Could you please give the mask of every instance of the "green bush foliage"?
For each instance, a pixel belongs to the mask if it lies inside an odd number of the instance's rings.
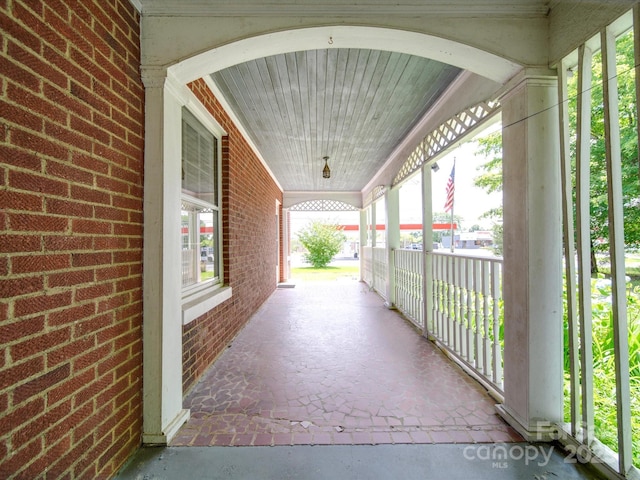
[[[601,278],[592,280],[592,326],[593,372],[594,433],[596,438],[614,451],[618,451],[617,432],[615,364],[613,320],[611,302],[611,287],[609,282]],[[640,467],[640,287],[629,284],[627,292],[627,309],[629,352],[629,364],[631,403],[632,449],[634,466]],[[568,342],[565,340],[565,419],[569,421],[569,388],[569,357]],[[565,317],[565,338],[567,338],[568,323]]]
[[[318,268],[326,267],[337,253],[341,250],[346,238],[339,225],[316,220],[311,222],[297,234],[299,240],[303,246],[308,250],[304,257],[305,262],[310,263],[313,267]]]

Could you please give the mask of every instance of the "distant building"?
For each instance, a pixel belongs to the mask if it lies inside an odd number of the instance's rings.
[[[493,245],[493,237],[491,231],[477,231],[473,232],[464,232],[455,235],[455,248],[476,249]],[[451,248],[451,235],[442,235],[442,244],[443,248]]]

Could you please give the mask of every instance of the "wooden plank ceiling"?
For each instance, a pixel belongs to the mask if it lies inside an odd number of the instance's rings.
[[[422,117],[459,73],[460,69],[431,60],[399,53],[361,49],[329,49],[296,52],[269,57],[243,63],[212,74],[213,79],[285,191],[360,191],[383,165],[392,151]],[[329,156],[331,179],[322,178],[323,156]]]

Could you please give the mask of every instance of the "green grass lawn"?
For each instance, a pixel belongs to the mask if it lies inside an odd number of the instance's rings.
[[[311,267],[299,267],[291,269],[291,278],[295,280],[310,281],[333,281],[339,279],[350,278],[359,278],[359,266],[342,266],[338,267],[334,266],[329,266],[322,268],[316,268],[309,266]]]
[[[634,253],[635,254],[627,253],[625,255],[625,274],[630,277],[630,282],[631,286],[640,286],[640,254]],[[607,257],[600,255],[598,257],[598,271],[608,277],[611,273],[611,268]]]

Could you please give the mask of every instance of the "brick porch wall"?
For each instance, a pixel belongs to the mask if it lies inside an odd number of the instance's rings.
[[[192,90],[228,134],[222,141],[223,209],[225,283],[233,287],[232,298],[183,328],[183,386],[185,393],[189,390],[246,323],[251,316],[276,288],[276,200],[282,201],[282,193],[231,120],[203,81],[199,80],[189,85]]]
[[[0,265],[0,478],[45,478],[69,478],[110,478],[140,444],[141,437],[142,339],[142,202],[144,94],[139,72],[139,17],[128,0],[89,0],[78,2],[39,0],[0,0]]]

